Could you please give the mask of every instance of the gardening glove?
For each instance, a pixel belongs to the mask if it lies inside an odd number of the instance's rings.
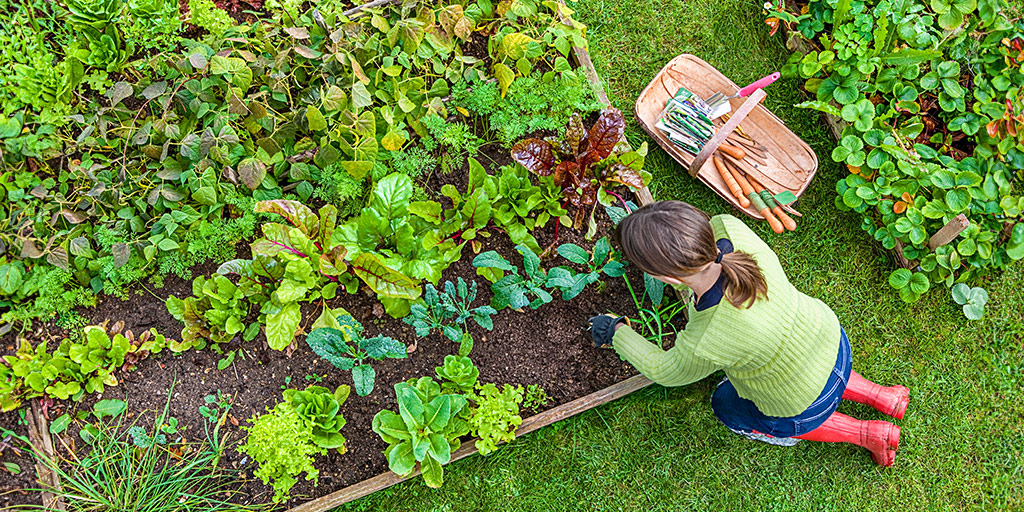
[[[628,326],[628,319],[624,316],[616,316],[612,314],[607,314],[590,317],[588,329],[594,342],[596,347],[600,348],[611,345],[617,325],[621,322],[626,322]]]

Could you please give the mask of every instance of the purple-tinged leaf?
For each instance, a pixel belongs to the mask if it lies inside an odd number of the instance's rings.
[[[299,201],[277,199],[279,200],[260,201],[256,203],[255,212],[276,213],[286,218],[293,226],[297,228],[310,238],[315,238],[317,233],[319,220],[313,211]]]
[[[532,138],[520,141],[513,147],[511,152],[514,160],[530,171],[542,176],[550,175],[555,165],[554,155],[550,143],[539,139]]]

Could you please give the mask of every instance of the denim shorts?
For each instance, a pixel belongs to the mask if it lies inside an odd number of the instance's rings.
[[[739,397],[733,384],[726,378],[715,390],[712,397],[712,409],[717,418],[729,428],[740,433],[751,433],[756,432],[778,438],[787,438],[802,435],[818,427],[825,422],[837,408],[847,385],[852,368],[852,355],[849,341],[845,332],[841,327],[841,337],[836,363],[819,397],[801,414],[791,417],[774,417],[763,414],[751,400]]]

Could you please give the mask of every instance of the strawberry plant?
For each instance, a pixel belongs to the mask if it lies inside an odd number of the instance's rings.
[[[963,283],[958,283],[951,288],[952,297],[957,304],[962,306],[963,314],[970,320],[979,320],[984,314],[984,308],[988,300],[988,295],[987,291],[979,287],[971,287]]]
[[[812,46],[807,53],[795,53],[783,72],[806,79],[805,88],[816,97],[798,106],[820,110],[845,122],[832,158],[847,165],[851,173],[836,183],[836,207],[861,214],[863,228],[888,249],[897,249],[921,271],[894,271],[889,280],[902,300],[915,301],[934,284],[952,285],[1001,268],[1023,256],[1013,233],[1020,221],[1024,203],[1015,181],[1024,162],[1024,148],[1017,130],[1019,113],[1015,106],[1019,87],[1022,24],[995,2],[906,2],[899,4],[869,0],[833,3],[813,0],[794,23]],[[928,237],[959,214],[967,215],[971,226],[950,244],[931,249]]]

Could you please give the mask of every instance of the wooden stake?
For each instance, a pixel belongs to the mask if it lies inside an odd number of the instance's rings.
[[[970,223],[964,214],[959,214],[932,236],[929,241],[928,245],[929,249],[934,250],[950,242],[968,227]]]
[[[26,417],[28,424],[29,441],[34,452],[50,461],[56,461],[56,454],[46,420],[42,413],[41,406],[38,399],[32,399],[31,408]],[[59,492],[61,488],[60,481],[56,474],[44,463],[37,461],[35,466],[39,483],[46,489],[54,489]],[[45,489],[41,494],[44,510],[66,511],[66,506],[62,498]]]

